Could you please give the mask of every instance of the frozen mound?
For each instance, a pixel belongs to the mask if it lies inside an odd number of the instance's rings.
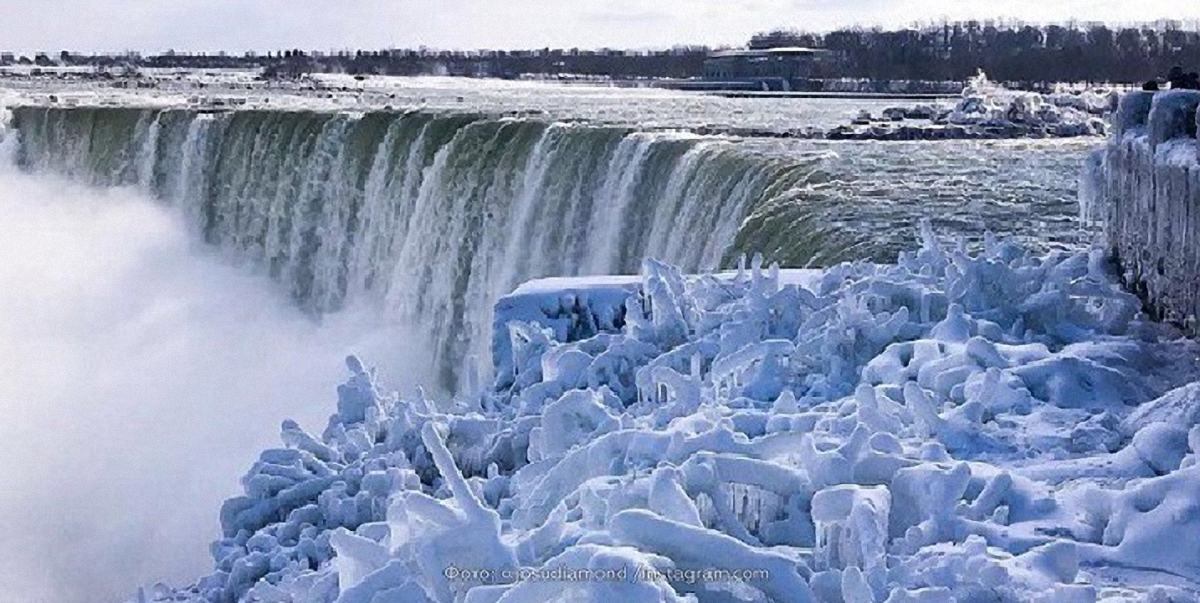
[[[265,451],[243,479],[245,493],[221,508],[224,537],[212,546],[216,570],[187,589],[146,588],[135,601],[383,603],[682,602],[812,602],[816,603],[1194,601],[1200,596],[1200,427],[1195,380],[1200,347],[1141,317],[1139,300],[1116,286],[1102,252],[1039,256],[990,239],[978,255],[940,247],[927,229],[924,244],[892,265],[847,263],[816,273],[790,273],[756,263],[735,273],[688,277],[672,266],[647,260],[640,278],[529,284],[499,304],[496,337],[507,341],[495,385],[449,404],[382,393],[373,372],[351,356],[335,413],[320,436],[286,421],[281,449]]]
[[[988,80],[983,73],[969,81],[960,98],[953,106],[923,104],[909,107],[893,107],[884,110],[880,120],[867,113],[859,115],[850,125],[837,128],[825,134],[830,139],[885,140],[992,139],[1033,138],[1057,138],[1105,135],[1108,126],[1104,118],[1116,110],[1117,94],[1092,90],[1077,93],[1059,92],[1046,95],[1033,92],[1010,91]]]

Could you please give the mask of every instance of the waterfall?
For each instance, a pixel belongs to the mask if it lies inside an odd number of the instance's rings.
[[[758,210],[796,205],[796,191],[814,167],[811,158],[768,156],[746,150],[735,141],[680,132],[643,132],[631,128],[430,111],[337,113],[285,110],[204,111],[181,109],[16,107],[11,124],[20,134],[15,160],[26,170],[55,172],[99,186],[138,186],[184,213],[203,239],[241,261],[259,266],[287,287],[299,305],[315,313],[333,312],[350,303],[376,303],[388,318],[416,326],[446,389],[456,389],[464,360],[486,365],[493,301],[525,280],[538,277],[637,272],[643,258],[653,256],[694,271],[713,270],[730,261],[743,223]]]

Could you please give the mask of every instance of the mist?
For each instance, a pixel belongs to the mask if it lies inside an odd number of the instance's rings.
[[[386,348],[395,335],[380,330],[370,313],[347,313],[319,322],[299,312],[277,285],[252,270],[229,263],[195,240],[175,212],[129,189],[98,190],[4,170],[0,175],[0,459],[0,534],[0,600],[59,603],[117,601],[161,580],[180,587],[212,568],[207,546],[217,536],[220,501],[239,492],[238,479],[263,448],[277,446],[280,421],[291,417],[318,434],[335,406],[335,386],[347,377],[342,359],[349,352],[398,361],[399,352]]]

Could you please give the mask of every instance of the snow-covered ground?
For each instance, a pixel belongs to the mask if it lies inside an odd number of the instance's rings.
[[[282,424],[283,447],[265,451],[243,479],[244,495],[227,501],[219,513],[225,537],[214,545],[215,572],[187,589],[147,588],[135,601],[471,602],[630,601],[766,602],[1194,601],[1200,598],[1200,389],[1195,384],[1200,346],[1141,316],[1139,301],[1116,286],[1104,252],[1034,256],[1013,245],[991,240],[980,255],[940,247],[929,232],[921,248],[891,265],[848,263],[815,273],[752,267],[720,276],[685,276],[669,265],[647,260],[640,278],[532,283],[497,303],[497,381],[449,405],[386,393],[370,369],[354,356],[328,426],[311,432],[290,421]]]

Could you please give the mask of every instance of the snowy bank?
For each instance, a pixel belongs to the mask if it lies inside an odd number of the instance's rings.
[[[213,545],[215,573],[180,591],[162,586],[140,592],[137,601],[384,602],[816,602],[820,603],[1194,601],[1200,596],[1200,426],[1200,391],[1193,386],[1200,347],[1140,315],[1140,301],[1116,284],[1102,252],[1038,256],[992,239],[980,255],[939,247],[927,232],[923,246],[892,265],[844,264],[816,273],[787,273],[760,265],[717,276],[686,276],[672,266],[647,260],[638,279],[544,281],[526,285],[498,304],[497,339],[509,340],[495,383],[447,409],[422,398],[384,394],[371,370],[351,356],[349,381],[338,389],[337,412],[319,436],[285,421],[282,448],[264,452],[243,480],[245,494],[226,503],[220,514],[225,537]]]
[[[1115,134],[1086,163],[1081,184],[1081,201],[1084,217],[1103,224],[1109,241],[1125,273],[1124,277],[1163,318],[1185,325],[1191,333],[1197,332],[1197,313],[1200,309],[1200,213],[1193,209],[1200,206],[1200,143],[1197,139],[1197,107],[1200,103],[1200,91],[1181,90],[1165,92],[1133,92],[1122,98],[1115,120]]]

